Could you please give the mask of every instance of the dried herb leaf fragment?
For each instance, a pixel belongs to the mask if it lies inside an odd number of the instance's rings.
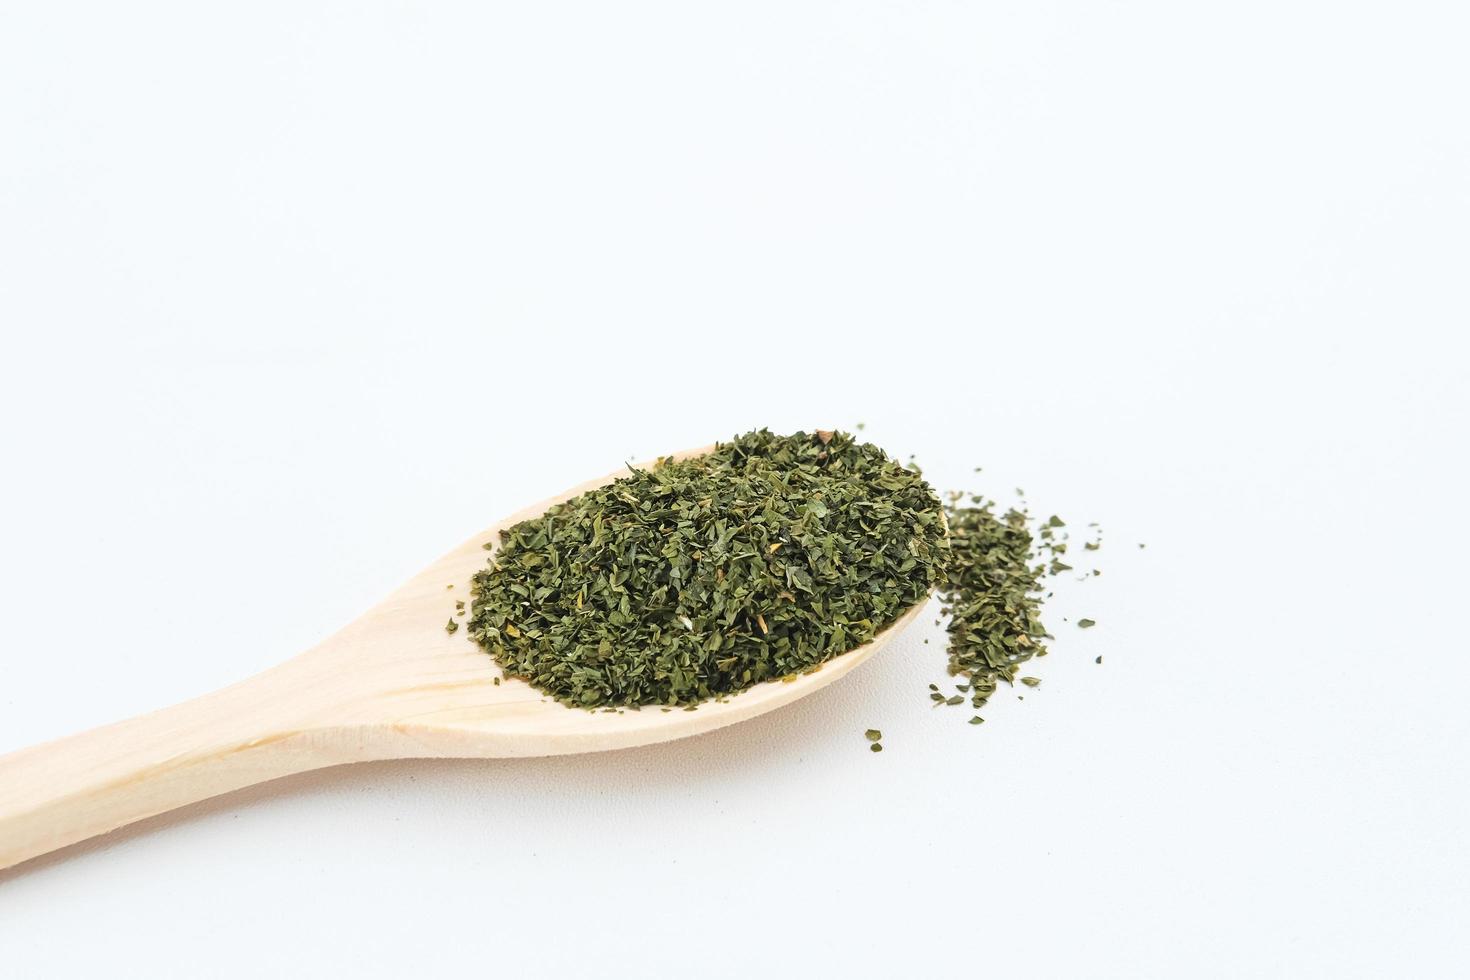
[[[1040,583],[1047,568],[1034,562],[1038,556],[1025,512],[1012,508],[998,516],[992,503],[979,496],[970,496],[970,506],[961,502],[961,495],[953,495],[945,510],[950,536],[950,552],[939,590],[950,616],[948,654],[950,675],[965,678],[973,707],[982,708],[1001,681],[1014,682],[1019,665],[1046,652],[1046,631],[1040,619]],[[1049,539],[1053,527],[1064,526],[1057,517],[1042,527]]]

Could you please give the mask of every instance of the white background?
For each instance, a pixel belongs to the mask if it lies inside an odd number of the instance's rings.
[[[576,759],[368,765],[302,776],[216,801],[0,875],[0,971],[10,977],[476,976],[1437,977],[1465,974],[1470,897],[1465,531],[1470,232],[1469,20],[1461,3],[254,3],[8,3],[0,4],[0,617],[0,752],[147,710],[229,683],[310,646],[447,549],[504,514],[621,463],[767,425],[779,430],[854,425],[945,487],[966,486],[1105,528],[1101,579],[1062,583],[1047,615],[1058,637],[1038,691],[998,696],[978,729],[963,708],[931,710],[925,684],[942,678],[942,633],[929,620],[848,680],[772,716],[683,743]],[[868,753],[865,728],[884,729],[886,752]]]

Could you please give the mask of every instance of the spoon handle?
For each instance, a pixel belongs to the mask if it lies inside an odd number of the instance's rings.
[[[0,869],[169,810],[266,780],[345,761],[339,741],[315,726],[300,698],[294,696],[291,662],[242,682],[190,701],[118,723],[0,756]]]

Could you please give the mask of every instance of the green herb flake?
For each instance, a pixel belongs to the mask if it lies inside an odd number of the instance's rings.
[[[512,674],[571,706],[691,705],[773,680],[792,678],[866,642],[931,592],[949,555],[940,502],[918,473],[845,433],[829,431],[778,436],[763,430],[742,435],[702,456],[680,461],[666,459],[550,508],[545,514],[501,531],[487,567],[474,575],[469,635]]]
[[[985,720],[983,717],[976,715],[972,716],[968,723],[971,725],[976,725],[983,724]]]
[[[882,739],[882,730],[873,729],[869,729],[864,732],[866,740],[872,742],[876,742]]]
[[[1041,680],[1033,676],[1024,676],[1020,678],[1022,683],[1028,687],[1035,688],[1041,684]]]
[[[953,502],[944,508],[950,533],[950,555],[940,586],[940,597],[950,614],[948,633],[949,673],[967,683],[972,707],[983,708],[1002,681],[1013,682],[1020,664],[1045,653],[1047,633],[1040,619],[1040,583],[1046,567],[1034,564],[1039,540],[1031,534],[1028,514],[1013,507],[998,515],[994,503],[972,494],[969,507]],[[1040,530],[1055,533],[1049,520]]]
[[[446,632],[452,635],[459,629],[460,625],[456,620],[451,617],[448,621],[445,628]]]
[[[883,747],[881,743],[874,742],[870,747],[870,751],[875,753],[883,751]]]
[[[1090,628],[1096,625],[1095,621],[1089,618],[1082,618],[1077,621],[1077,627],[1084,629]]]

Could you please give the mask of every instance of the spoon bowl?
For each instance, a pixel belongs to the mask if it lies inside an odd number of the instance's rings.
[[[763,714],[832,683],[872,656],[918,616],[924,603],[916,603],[869,642],[788,681],[767,682],[691,710],[645,707],[591,711],[565,706],[521,680],[505,676],[496,662],[461,631],[444,629],[458,598],[468,602],[471,576],[486,566],[486,542],[498,542],[498,530],[537,516],[553,505],[615,480],[621,469],[514,514],[456,547],[332,637],[287,662],[218,692],[132,719],[0,757],[0,869],[163,812],[257,783],[317,768],[355,762],[405,758],[494,758],[556,755],[626,748],[695,735]],[[680,459],[707,453],[713,446],[675,454]]]

